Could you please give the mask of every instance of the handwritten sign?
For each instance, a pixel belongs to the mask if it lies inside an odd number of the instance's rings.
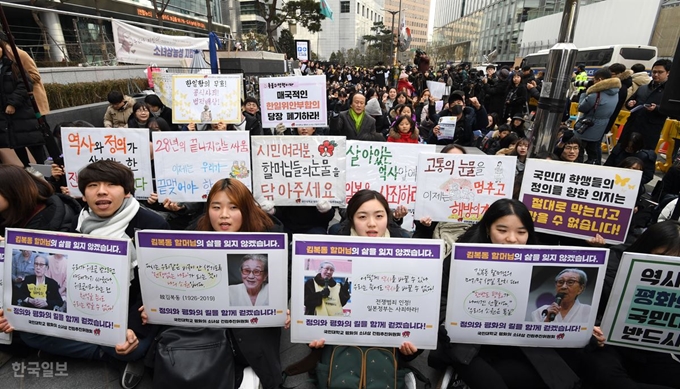
[[[2,300],[3,300],[2,296],[4,296],[3,292],[4,278],[4,260],[5,256],[4,251],[4,240],[0,244],[0,309],[3,309],[3,304]],[[11,344],[12,339],[12,335],[0,331],[0,344]]]
[[[443,242],[439,240],[391,239],[340,236],[294,235],[291,290],[291,341],[297,343],[307,343],[313,340],[324,338],[327,344],[398,347],[405,341],[410,341],[422,349],[436,349],[443,254]]]
[[[615,280],[602,323],[602,329],[609,344],[661,352],[677,352],[680,347],[680,260],[676,257],[630,253],[624,253]]]
[[[172,74],[167,72],[159,71],[152,71],[152,79],[154,84],[153,89],[156,94],[167,107],[172,108],[172,84],[173,86],[172,78]]]
[[[157,191],[160,199],[170,198],[174,201],[205,201],[210,190],[215,182],[224,178],[230,178],[237,179],[242,182],[250,189],[251,183],[250,146],[248,133],[239,131],[208,131],[204,132],[153,132],[153,147],[155,163],[155,172]]]
[[[574,163],[529,159],[527,161],[520,194],[520,198],[530,211],[537,231],[586,239],[592,238],[599,233],[607,243],[624,243],[639,192],[642,171]]]
[[[460,222],[478,222],[491,204],[500,198],[510,198],[513,192],[516,158],[501,156],[443,154],[421,154],[419,158],[417,177],[417,188],[415,214],[415,218],[431,217],[433,221]]]
[[[594,248],[572,247],[456,244],[453,250],[445,324],[451,341],[460,343],[553,347],[584,347],[591,337],[600,297],[609,250]],[[552,317],[548,309],[556,301],[558,293],[562,295],[560,312]]]
[[[281,122],[287,127],[327,126],[327,111],[326,78],[322,75],[315,76],[293,77],[259,78],[259,84],[261,100],[262,124],[264,128],[274,128]]]
[[[70,194],[75,197],[83,196],[78,187],[78,174],[80,170],[90,164],[99,160],[115,160],[130,168],[134,172],[135,182],[135,198],[144,199],[149,197],[153,191],[149,146],[149,130],[144,128],[140,129],[126,128],[101,128],[79,127],[64,127],[62,131],[62,140],[66,178]]]
[[[446,84],[442,82],[432,81],[427,81],[426,83],[428,88],[430,92],[433,97],[439,100],[443,99],[442,98],[446,93]]]
[[[126,337],[130,270],[130,241],[121,239],[98,238],[73,234],[14,229],[7,229],[7,239],[5,249],[7,259],[4,264],[4,285],[14,285],[4,289],[5,317],[16,330],[109,346],[123,343]],[[12,279],[12,264],[19,268],[24,260],[32,261],[34,266],[33,274],[23,276],[20,284]],[[67,274],[63,279],[54,275],[54,269],[61,269]]]
[[[242,119],[241,104],[240,99],[242,95],[242,75],[200,75],[196,74],[190,75],[184,74],[180,75],[174,74],[172,78],[172,91],[173,123],[241,123]]]
[[[277,205],[314,205],[323,198],[333,205],[344,205],[345,195],[344,189],[345,181],[345,137],[329,136],[252,136],[252,146],[254,194],[256,199],[272,200]]]
[[[150,322],[158,324],[199,327],[266,327],[283,326],[286,320],[287,300],[287,278],[278,276],[288,274],[287,246],[287,234],[257,233],[238,233],[166,232],[145,230],[137,232],[139,271],[143,298]]]
[[[415,208],[418,155],[423,152],[434,153],[436,149],[436,145],[419,145],[382,142],[370,142],[349,140],[347,144],[347,152],[346,165],[347,169],[346,202],[358,191],[362,189],[373,189],[383,194],[392,208],[402,205],[406,206],[409,211],[402,225],[405,229],[413,225],[413,213]]]

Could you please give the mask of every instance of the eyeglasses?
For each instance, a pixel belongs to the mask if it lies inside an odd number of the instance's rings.
[[[573,279],[565,280],[561,279],[556,281],[556,285],[558,286],[562,286],[566,283],[568,287],[571,287],[578,283],[581,283],[577,280]]]
[[[256,277],[258,277],[264,273],[262,270],[258,269],[251,270],[249,269],[243,269],[242,267],[241,272],[242,276],[248,276],[251,274],[252,274]]]
[[[34,267],[38,267],[39,268],[47,266],[47,264],[39,263],[34,263]]]

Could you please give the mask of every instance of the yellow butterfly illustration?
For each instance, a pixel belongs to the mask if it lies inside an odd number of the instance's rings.
[[[615,176],[615,184],[620,186],[625,187],[630,180],[630,178],[623,178],[617,174]]]

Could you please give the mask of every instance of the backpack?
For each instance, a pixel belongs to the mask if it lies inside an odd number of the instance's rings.
[[[398,350],[394,348],[350,346],[328,346],[314,350],[304,359],[284,369],[284,382],[286,376],[299,374],[306,371],[315,373],[316,386],[320,389],[383,389],[387,387],[394,389],[407,389],[407,374],[413,372],[417,378],[425,383],[425,388],[430,388],[432,383],[420,372],[411,366],[399,368],[398,363]],[[415,384],[408,386],[415,388]]]

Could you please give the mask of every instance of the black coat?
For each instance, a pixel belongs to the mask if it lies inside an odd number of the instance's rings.
[[[634,108],[644,104],[656,104],[656,109],[651,112],[644,108],[630,114],[619,140],[625,143],[632,132],[638,132],[643,136],[645,149],[655,149],[660,137],[661,132],[665,123],[667,116],[660,112],[661,99],[667,83],[654,86],[651,83],[638,88],[628,101],[635,100],[636,104]]]
[[[78,202],[73,198],[69,196],[58,193],[48,198],[45,204],[45,208],[33,216],[23,228],[30,229],[35,229],[47,231],[66,232],[71,231],[72,224],[77,222],[78,216],[81,208]]]
[[[504,81],[497,78],[496,76],[487,81],[487,83],[483,86],[485,95],[484,105],[488,113],[496,113],[500,118],[503,115],[505,106],[505,99],[507,95],[509,84],[507,80]]]
[[[528,101],[528,92],[525,84],[521,83],[517,86],[514,86],[514,84],[511,84],[507,92],[505,104],[505,109],[504,118],[511,117],[516,115],[523,116],[526,111],[526,105]]]
[[[449,139],[443,139],[439,140],[434,132],[431,133],[427,143],[429,144],[446,145],[451,143],[455,143],[462,146],[473,146],[474,134],[475,130],[486,128],[488,124],[488,116],[485,108],[482,105],[477,111],[472,107],[464,107],[462,119],[457,121],[453,140]],[[430,105],[429,111],[430,118],[434,123],[438,123],[440,117],[453,116],[449,109],[441,110],[438,115],[434,113],[434,106]]]
[[[345,136],[347,140],[356,140],[362,135],[371,134],[376,133],[376,122],[374,118],[364,112],[364,116],[359,131],[357,131],[354,120],[350,116],[348,111],[343,111],[337,116],[331,119],[330,128],[330,134],[333,135]]]
[[[53,279],[45,276],[45,285],[47,286],[46,297],[47,306],[41,309],[52,310],[56,307],[62,306],[64,302],[59,292],[59,284]],[[36,275],[29,275],[26,276],[18,293],[18,299],[22,301],[20,305],[27,307],[34,307],[33,305],[26,303],[26,299],[30,297],[30,293],[28,287],[29,284],[36,284]]]
[[[18,148],[44,144],[42,132],[38,129],[34,111],[29,99],[28,93],[32,86],[26,86],[20,77],[16,77],[12,70],[12,61],[6,57],[1,57],[0,74],[2,77],[2,92],[0,95],[0,148]],[[11,115],[5,113],[7,106],[11,106],[15,108],[15,113]]]

